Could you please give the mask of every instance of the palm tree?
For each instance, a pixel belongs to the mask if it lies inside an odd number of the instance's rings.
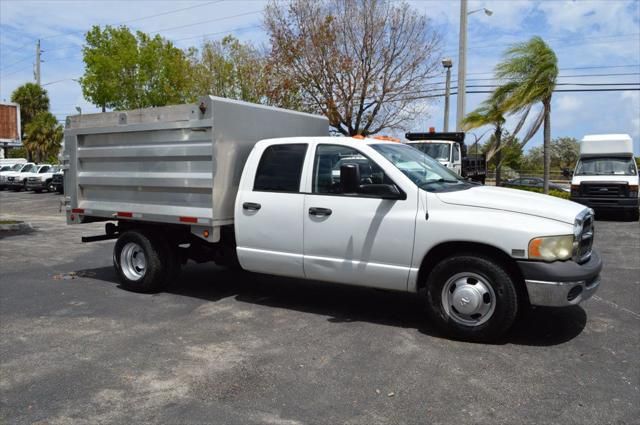
[[[35,117],[40,112],[49,110],[49,98],[46,90],[37,84],[33,83],[25,83],[25,84],[15,89],[11,95],[11,101],[20,104],[21,128],[24,134],[26,127]]]
[[[504,117],[505,110],[501,101],[493,96],[482,102],[478,108],[466,115],[462,122],[464,131],[489,125],[495,127],[493,132],[495,143],[492,148],[487,154],[487,162],[495,155],[496,157],[496,186],[499,186],[501,182],[501,140],[503,132],[503,127],[506,121]]]
[[[56,155],[60,147],[63,136],[63,129],[58,123],[55,116],[49,112],[46,111],[37,113],[32,121],[26,126],[25,133],[24,146],[30,156],[35,158],[38,163],[47,159],[52,155]]]
[[[522,145],[526,144],[544,122],[544,193],[548,193],[549,185],[550,157],[550,118],[552,94],[555,88],[558,74],[557,58],[553,50],[539,37],[535,36],[527,42],[515,44],[506,51],[503,61],[497,65],[495,69],[496,77],[504,83],[496,89],[493,95],[496,99],[501,99],[506,110],[513,114],[520,114],[520,120],[513,132],[514,136],[523,126],[533,106],[539,102],[542,103],[542,108],[533,121],[522,140]]]

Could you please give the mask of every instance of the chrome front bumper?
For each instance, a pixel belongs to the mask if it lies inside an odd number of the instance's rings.
[[[533,261],[518,261],[518,265],[523,276],[531,305],[561,307],[575,305],[590,298],[596,291],[600,284],[600,273],[602,269],[602,261],[599,254],[594,250],[588,260],[581,264],[571,261],[559,261],[548,263]]]
[[[596,291],[600,284],[600,279],[598,275],[596,278],[590,281],[560,282],[532,280],[525,280],[525,282],[531,305],[558,307],[576,305],[590,298]]]

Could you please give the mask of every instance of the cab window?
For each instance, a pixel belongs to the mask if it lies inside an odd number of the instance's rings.
[[[317,146],[314,162],[313,185],[313,193],[322,194],[343,194],[340,182],[340,169],[343,164],[356,164],[360,172],[360,184],[394,184],[385,174],[381,168],[374,162],[355,149],[344,146],[321,144]]]
[[[263,153],[259,163],[254,182],[254,191],[264,191],[296,193],[299,192],[301,175],[305,156],[307,149],[307,144],[280,144],[267,147]]]

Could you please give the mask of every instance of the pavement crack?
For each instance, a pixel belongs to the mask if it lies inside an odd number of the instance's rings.
[[[624,307],[619,306],[619,305],[614,302],[607,300],[604,299],[596,295],[595,294],[592,298],[593,300],[601,302],[614,308],[614,309],[622,311],[627,313],[631,315],[637,319],[640,319],[640,313],[635,312]]]

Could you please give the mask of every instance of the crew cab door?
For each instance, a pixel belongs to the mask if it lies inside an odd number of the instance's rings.
[[[303,216],[304,194],[300,193],[300,184],[307,147],[307,143],[280,143],[268,145],[262,149],[255,148],[249,157],[240,184],[235,206],[235,232],[238,258],[243,268],[250,271],[295,277],[304,277],[303,264]]]
[[[307,181],[307,193],[304,203],[304,269],[306,278],[398,290],[406,290],[412,256],[417,205],[417,187],[397,188],[406,194],[406,200],[389,200],[369,195],[343,194],[340,183],[340,165],[345,164],[358,164],[362,184],[395,184],[379,165],[356,149],[345,145],[317,144],[312,163],[307,166],[312,169]]]

